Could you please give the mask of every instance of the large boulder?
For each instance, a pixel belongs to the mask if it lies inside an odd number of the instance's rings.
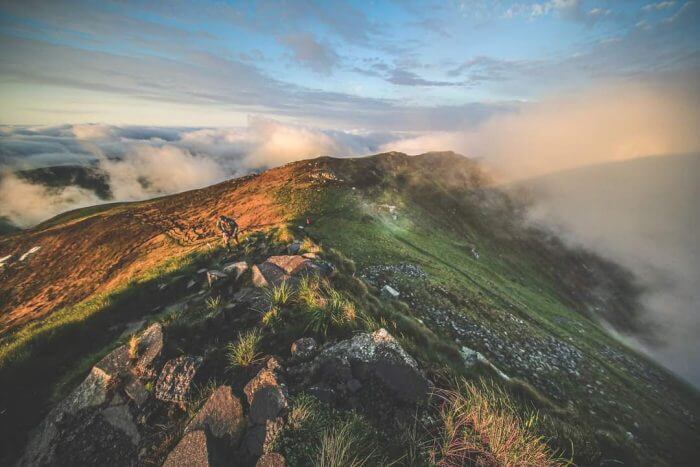
[[[202,362],[202,357],[181,356],[166,362],[156,383],[155,394],[156,398],[163,401],[184,404],[193,379]]]
[[[363,383],[373,378],[377,379],[389,390],[400,399],[411,403],[415,403],[423,400],[427,397],[432,385],[418,367],[416,362],[384,328],[372,333],[358,334],[350,339],[339,342],[322,350],[313,362],[313,372],[322,373],[332,371],[333,376],[339,377],[357,388],[357,383],[351,379]]]
[[[230,386],[219,386],[211,395],[186,428],[185,432],[208,429],[211,434],[217,438],[227,438],[234,444],[238,441],[245,427],[245,422],[242,405],[238,398],[233,395]]]
[[[54,454],[60,433],[59,424],[68,417],[75,414],[82,410],[99,406],[107,402],[109,394],[108,386],[113,378],[100,368],[93,367],[86,379],[52,410],[35,430],[18,465],[41,465],[53,463]]]

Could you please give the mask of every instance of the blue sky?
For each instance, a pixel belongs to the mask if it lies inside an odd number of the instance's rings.
[[[697,78],[700,61],[700,6],[698,1],[566,0],[511,1],[332,1],[182,2],[38,1],[0,2],[0,100],[3,108],[0,124],[46,124],[96,122],[116,124],[181,125],[241,125],[252,115],[345,129],[436,130],[471,122],[553,94],[573,92],[605,82],[662,82],[671,74]]]

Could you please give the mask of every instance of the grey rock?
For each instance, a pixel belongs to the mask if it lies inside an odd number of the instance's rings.
[[[291,349],[291,353],[293,358],[299,361],[304,361],[309,359],[313,357],[317,352],[318,347],[316,342],[314,338],[308,337],[304,337],[306,338],[301,338],[292,343]]]
[[[223,272],[233,276],[234,280],[238,280],[249,268],[248,263],[244,261],[235,262],[226,264],[222,267]]]
[[[253,400],[250,407],[249,418],[253,424],[263,424],[270,420],[276,419],[287,407],[287,401],[283,393],[279,387],[267,386],[256,391],[253,396]]]
[[[277,438],[283,426],[283,421],[281,417],[276,419],[268,421],[264,424],[251,427],[246,434],[243,441],[243,446],[250,455],[255,457],[260,456],[270,451],[271,446]]]
[[[128,436],[134,446],[137,446],[140,442],[141,438],[133,417],[126,404],[120,404],[122,405],[111,406],[106,408],[102,411],[102,415],[107,422],[115,428],[120,430]]]
[[[381,296],[385,298],[392,299],[398,299],[400,295],[400,293],[389,285],[384,285],[381,290]]]
[[[124,391],[129,398],[139,407],[143,406],[149,397],[149,393],[144,385],[138,379],[134,379],[125,386]]]
[[[314,367],[317,372],[325,367],[350,367],[354,377],[361,382],[369,376],[375,376],[391,391],[402,400],[413,403],[426,399],[432,384],[421,372],[416,362],[384,328],[369,334],[359,334],[350,339],[339,342],[322,350],[320,354],[314,359]]]

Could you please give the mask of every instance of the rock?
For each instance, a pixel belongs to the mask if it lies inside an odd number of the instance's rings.
[[[136,366],[143,369],[148,367],[160,354],[163,348],[163,338],[162,327],[160,323],[156,323],[149,326],[141,335],[138,341]]]
[[[155,391],[155,398],[168,402],[184,403],[192,381],[202,361],[202,357],[180,356],[167,362],[164,366],[157,381]]]
[[[349,380],[346,384],[346,385],[348,389],[351,393],[354,393],[358,391],[362,388],[362,383],[358,380],[353,378]]]
[[[106,408],[102,411],[102,415],[107,422],[115,428],[120,430],[128,436],[134,446],[137,446],[140,442],[141,438],[133,417],[126,404],[119,404],[121,405],[111,406]]]
[[[253,282],[257,287],[277,286],[283,282],[291,282],[296,278],[306,275],[313,275],[326,276],[332,274],[333,270],[332,266],[328,264],[314,262],[302,256],[296,255],[280,255],[276,256],[270,256],[265,262],[253,266]]]
[[[232,263],[225,264],[222,268],[223,272],[233,276],[234,280],[238,280],[249,268],[248,262],[244,261],[240,261]]]
[[[118,377],[125,376],[131,370],[131,361],[127,345],[122,345],[111,352],[100,360],[94,367],[98,368],[111,377]]]
[[[282,270],[276,266],[266,262],[261,264],[252,266],[252,283],[257,287],[279,286],[282,282],[287,282],[291,280],[291,277]]]
[[[186,428],[185,432],[208,429],[210,433],[217,438],[229,438],[234,445],[240,438],[245,427],[245,422],[242,405],[238,398],[233,395],[230,386],[219,386],[211,395]]]
[[[317,345],[316,340],[310,337],[301,338],[292,343],[291,350],[292,357],[298,361],[302,361],[307,360],[313,357],[317,351]]]
[[[144,385],[138,379],[134,379],[125,386],[124,391],[129,398],[133,400],[137,407],[140,407],[144,405],[148,398],[149,394]]]
[[[300,252],[301,248],[301,242],[295,241],[288,245],[287,250],[290,255],[296,255]]]
[[[271,446],[274,442],[279,434],[283,426],[283,422],[282,418],[276,418],[278,419],[268,421],[264,424],[251,427],[248,431],[243,441],[243,446],[248,453],[254,457],[260,456],[269,451]]]
[[[108,400],[108,386],[112,378],[108,373],[94,366],[86,379],[55,407],[54,407],[36,429],[29,442],[19,465],[36,465],[52,463],[60,431],[58,427],[59,423],[68,416],[75,414],[82,410],[102,405]]]
[[[473,367],[478,362],[490,368],[501,378],[506,381],[510,381],[510,377],[498,368],[489,360],[482,354],[467,347],[463,346],[460,350],[460,355],[461,355],[466,367],[469,368]]]
[[[208,441],[205,432],[201,430],[196,430],[188,433],[183,437],[174,449],[170,452],[162,467],[210,467]]]
[[[275,453],[269,453],[265,454],[259,458],[256,464],[256,467],[285,467],[286,463],[285,459],[281,454]]]
[[[225,273],[221,271],[215,270],[209,270],[211,271],[207,271],[206,275],[209,286],[211,287],[216,283],[224,280],[228,278],[228,274]]]
[[[132,466],[137,464],[137,444],[140,438],[126,407],[122,405],[117,407],[110,407],[101,412],[91,409],[87,409],[78,413],[74,416],[69,416],[62,422],[60,436],[56,445],[55,456],[49,464],[66,466],[81,465],[109,465]]]
[[[392,299],[398,299],[400,295],[400,293],[389,285],[384,285],[381,290],[381,296],[385,298]]]
[[[371,334],[359,334],[350,339],[338,343],[324,349],[314,360],[314,366],[317,372],[331,367],[335,368],[350,367],[354,378],[362,382],[371,376],[375,377],[388,389],[401,399],[407,402],[415,403],[425,399],[432,385],[425,377],[419,369],[415,361],[386,330],[382,328]]]
[[[285,397],[280,388],[275,386],[267,386],[259,389],[253,394],[253,400],[250,407],[249,418],[253,424],[263,424],[268,421],[276,419],[288,405]]]
[[[279,388],[280,385],[274,372],[274,371],[268,368],[264,368],[258,372],[258,374],[245,385],[244,390],[249,405],[252,405],[255,393],[265,387],[274,387]]]

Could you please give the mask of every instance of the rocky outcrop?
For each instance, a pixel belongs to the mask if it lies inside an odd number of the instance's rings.
[[[61,432],[58,425],[67,417],[75,414],[84,409],[99,406],[105,403],[108,398],[108,386],[112,377],[100,368],[94,366],[87,378],[50,412],[41,424],[36,429],[19,464],[20,465],[43,465],[53,463],[54,455]]]
[[[300,366],[292,370],[298,373],[306,373],[312,380],[331,381],[335,387],[342,387],[355,393],[366,383],[377,380],[390,392],[405,402],[416,403],[426,399],[432,385],[423,374],[415,361],[384,328],[372,333],[359,334],[350,339],[339,342],[323,349],[311,363]]]
[[[115,453],[111,453],[111,449],[126,442],[133,446],[139,442],[139,436],[130,413],[120,398],[112,398],[110,387],[117,380],[130,380],[134,385],[137,378],[136,374],[151,365],[160,354],[164,345],[161,324],[155,324],[148,327],[136,341],[136,355],[130,355],[128,345],[120,346],[107,355],[94,366],[84,381],[51,411],[36,429],[20,461],[20,465],[40,465],[56,463],[55,456],[60,447],[69,444],[76,439],[91,439],[95,446],[107,445],[96,451],[108,457],[113,455],[120,457]],[[68,450],[60,451],[61,459],[73,456]],[[140,400],[149,397],[142,392],[137,396]],[[129,394],[136,394],[136,386],[130,388]],[[103,410],[99,410],[111,400],[111,406]],[[84,453],[92,452],[85,446]],[[87,456],[84,460],[93,459]],[[85,432],[91,425],[93,428]]]

